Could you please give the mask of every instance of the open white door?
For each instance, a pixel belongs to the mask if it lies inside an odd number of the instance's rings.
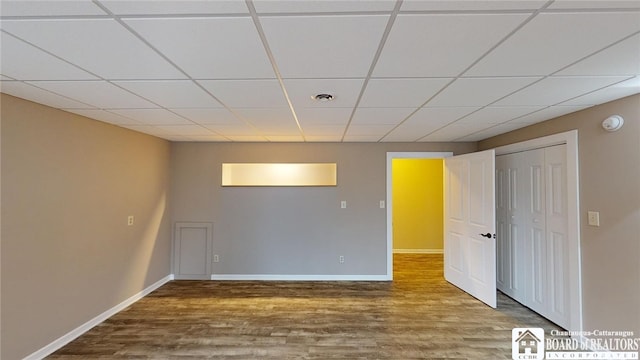
[[[445,158],[444,168],[444,274],[446,280],[494,308],[497,306],[496,293],[495,196],[495,150],[486,151]]]

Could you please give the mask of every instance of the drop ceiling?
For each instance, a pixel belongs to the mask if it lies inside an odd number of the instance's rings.
[[[619,98],[640,93],[640,1],[517,0],[513,1],[342,0],[154,1],[0,1],[1,58],[0,84],[2,92],[101,121],[174,141],[339,142],[397,142],[476,141]],[[334,101],[318,102],[312,96],[322,93],[333,94]]]

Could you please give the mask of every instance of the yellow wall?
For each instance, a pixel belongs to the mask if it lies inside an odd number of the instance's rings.
[[[392,168],[393,246],[394,250],[443,250],[443,159],[392,159]]]

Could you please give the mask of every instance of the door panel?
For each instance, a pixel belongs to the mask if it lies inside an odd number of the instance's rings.
[[[548,189],[546,196],[546,231],[547,245],[550,250],[548,257],[548,272],[547,277],[549,296],[548,317],[553,321],[561,325],[568,324],[570,319],[569,306],[569,280],[568,227],[566,173],[566,145],[545,148],[545,159]]]
[[[494,236],[495,232],[495,154],[493,150],[457,156],[445,159],[445,237],[444,252],[445,266],[444,271],[446,280],[492,307],[496,308],[496,245]],[[490,233],[488,238],[480,235]]]
[[[175,279],[180,280],[207,280],[211,279],[212,267],[212,233],[213,225],[210,223],[178,222],[175,226],[175,231],[173,251],[173,259],[174,263],[173,268]]]

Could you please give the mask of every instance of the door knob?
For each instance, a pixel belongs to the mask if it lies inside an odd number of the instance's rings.
[[[489,238],[495,237],[495,233],[493,236],[491,233],[488,233],[484,234],[479,234],[484,237]]]

